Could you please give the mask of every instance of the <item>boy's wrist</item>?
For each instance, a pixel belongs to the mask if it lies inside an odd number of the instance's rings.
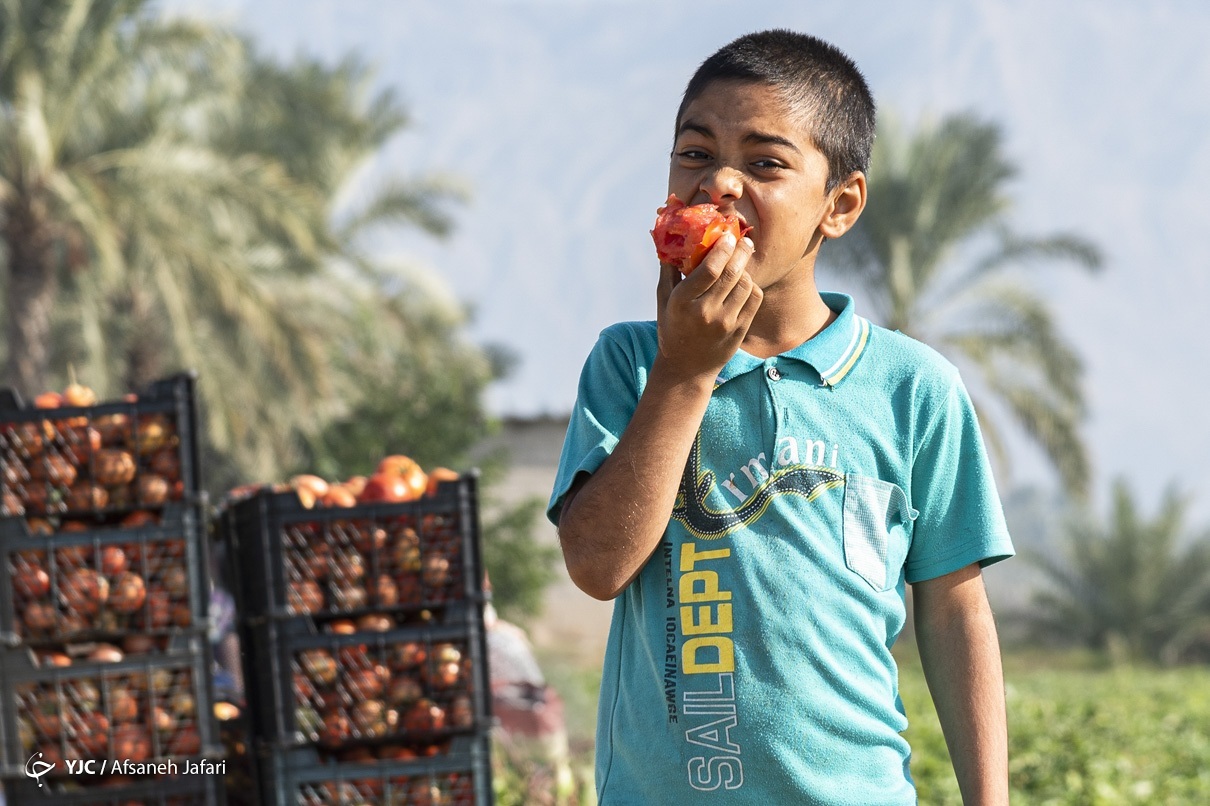
[[[715,369],[687,368],[678,366],[677,362],[671,361],[661,354],[657,354],[650,371],[647,385],[649,389],[654,384],[669,390],[677,390],[688,395],[709,397],[713,391],[719,370]]]

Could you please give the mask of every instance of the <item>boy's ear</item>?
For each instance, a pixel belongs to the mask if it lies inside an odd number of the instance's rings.
[[[866,177],[863,172],[857,171],[851,174],[835,188],[831,192],[831,201],[820,226],[820,233],[829,239],[839,238],[854,225],[864,208],[867,197]]]

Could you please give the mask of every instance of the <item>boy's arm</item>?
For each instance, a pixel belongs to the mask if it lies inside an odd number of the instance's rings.
[[[744,268],[752,252],[752,241],[724,236],[695,270],[682,280],[677,269],[663,265],[657,294],[659,350],[632,417],[610,455],[592,475],[581,475],[564,497],[557,527],[565,562],[573,582],[592,597],[605,600],[614,598],[634,579],[658,545],[668,523],[684,467],[711,396],[715,378],[741,344],[763,296]]]
[[[1004,806],[1009,803],[1007,729],[1003,674],[996,630],[978,563],[949,574],[913,585],[915,629],[923,667],[950,753],[965,806]]]

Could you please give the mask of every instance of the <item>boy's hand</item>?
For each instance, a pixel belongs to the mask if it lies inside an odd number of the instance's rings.
[[[763,298],[763,293],[745,269],[754,251],[753,241],[745,237],[738,241],[728,232],[717,241],[701,264],[684,278],[676,267],[663,263],[657,292],[660,359],[666,369],[684,378],[709,376],[712,380],[740,347]]]
[[[660,543],[678,492],[685,463],[710,400],[716,375],[741,345],[764,295],[745,269],[753,252],[752,241],[728,235],[715,244],[703,262],[682,280],[679,268],[663,264],[658,289],[659,352],[633,415],[613,450],[594,473],[580,477],[565,496],[559,522],[559,536],[569,574],[579,588],[597,599],[612,600],[635,579]]]

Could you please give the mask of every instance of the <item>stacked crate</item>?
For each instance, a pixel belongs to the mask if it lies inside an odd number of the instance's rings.
[[[0,770],[8,803],[153,803],[207,806],[223,802],[220,774],[210,772],[221,754],[213,712],[211,654],[206,632],[209,585],[204,539],[205,511],[199,481],[194,377],[182,374],[159,382],[140,395],[86,407],[42,409],[24,406],[14,392],[0,389]]]
[[[489,688],[475,476],[439,485],[434,495],[412,502],[305,508],[295,493],[262,492],[227,507],[220,518],[236,584],[252,757],[263,804],[421,804],[448,806],[490,803]]]

